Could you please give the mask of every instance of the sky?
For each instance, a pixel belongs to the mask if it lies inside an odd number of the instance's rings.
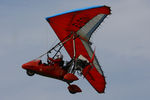
[[[150,43],[150,10],[150,0],[82,0],[0,0],[0,68],[0,100],[61,100],[66,100],[70,99],[73,100],[100,100],[148,100],[150,97],[149,92],[150,94]],[[111,7],[112,14],[106,18],[102,24],[94,33],[91,39],[93,43],[93,47],[96,47],[96,55],[101,65],[105,75],[107,84],[106,87],[105,94],[98,94],[83,77],[80,77],[80,80],[74,83],[78,85],[82,90],[82,93],[72,95],[68,92],[67,88],[67,84],[61,81],[37,75],[35,75],[32,77],[27,76],[25,70],[21,69],[21,65],[39,56],[44,53],[52,47],[58,40],[54,32],[46,21],[45,18],[56,14],[64,12],[69,10],[82,8],[87,7],[95,6],[97,5],[106,5]],[[65,58],[68,58],[67,54]]]

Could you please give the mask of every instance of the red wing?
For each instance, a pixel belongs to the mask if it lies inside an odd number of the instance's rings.
[[[90,61],[91,57],[92,59],[93,51],[89,43],[89,40],[92,34],[96,29],[110,13],[110,8],[106,6],[98,6],[96,7],[92,7],[90,8],[77,10],[53,16],[46,18],[49,23],[53,29],[60,40],[61,41],[63,41],[64,38],[71,34],[74,33],[77,35],[79,35],[79,38],[76,38],[75,41],[75,47],[76,53],[75,57],[78,58],[79,56],[83,56],[84,57],[88,60]],[[99,63],[95,55],[93,62],[93,68],[89,71],[87,75],[83,74],[86,78],[97,91],[101,93],[104,91],[105,85],[105,81],[104,77],[103,72]],[[74,50],[73,43],[73,39],[70,39],[69,41],[64,44],[64,46],[66,50],[72,59],[74,56]],[[83,69],[83,73],[85,70],[87,69]]]

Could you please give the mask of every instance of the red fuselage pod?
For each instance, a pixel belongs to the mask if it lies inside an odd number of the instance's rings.
[[[28,71],[27,72],[27,73],[29,76],[28,72],[30,72],[35,73],[40,75],[45,76],[52,78],[59,79],[59,80],[63,80],[64,75],[67,74],[67,71],[63,69],[58,65],[54,65],[52,64],[50,65],[42,63],[41,60],[33,60],[31,61],[26,63],[22,65],[22,68]],[[30,76],[32,76],[31,74]]]

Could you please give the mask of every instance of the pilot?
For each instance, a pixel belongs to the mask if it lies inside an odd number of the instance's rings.
[[[51,61],[53,61],[51,62],[55,64],[53,65],[58,65],[62,67],[63,67],[64,63],[63,59],[63,55],[61,54],[56,56],[58,57],[55,59],[49,57],[48,59]]]

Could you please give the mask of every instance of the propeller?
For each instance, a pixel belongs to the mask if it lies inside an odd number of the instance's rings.
[[[93,62],[95,57],[95,48],[92,56],[92,57],[89,62],[90,63],[88,64],[92,66],[89,66],[88,67],[85,73],[85,78],[86,76],[89,72],[94,66]]]

